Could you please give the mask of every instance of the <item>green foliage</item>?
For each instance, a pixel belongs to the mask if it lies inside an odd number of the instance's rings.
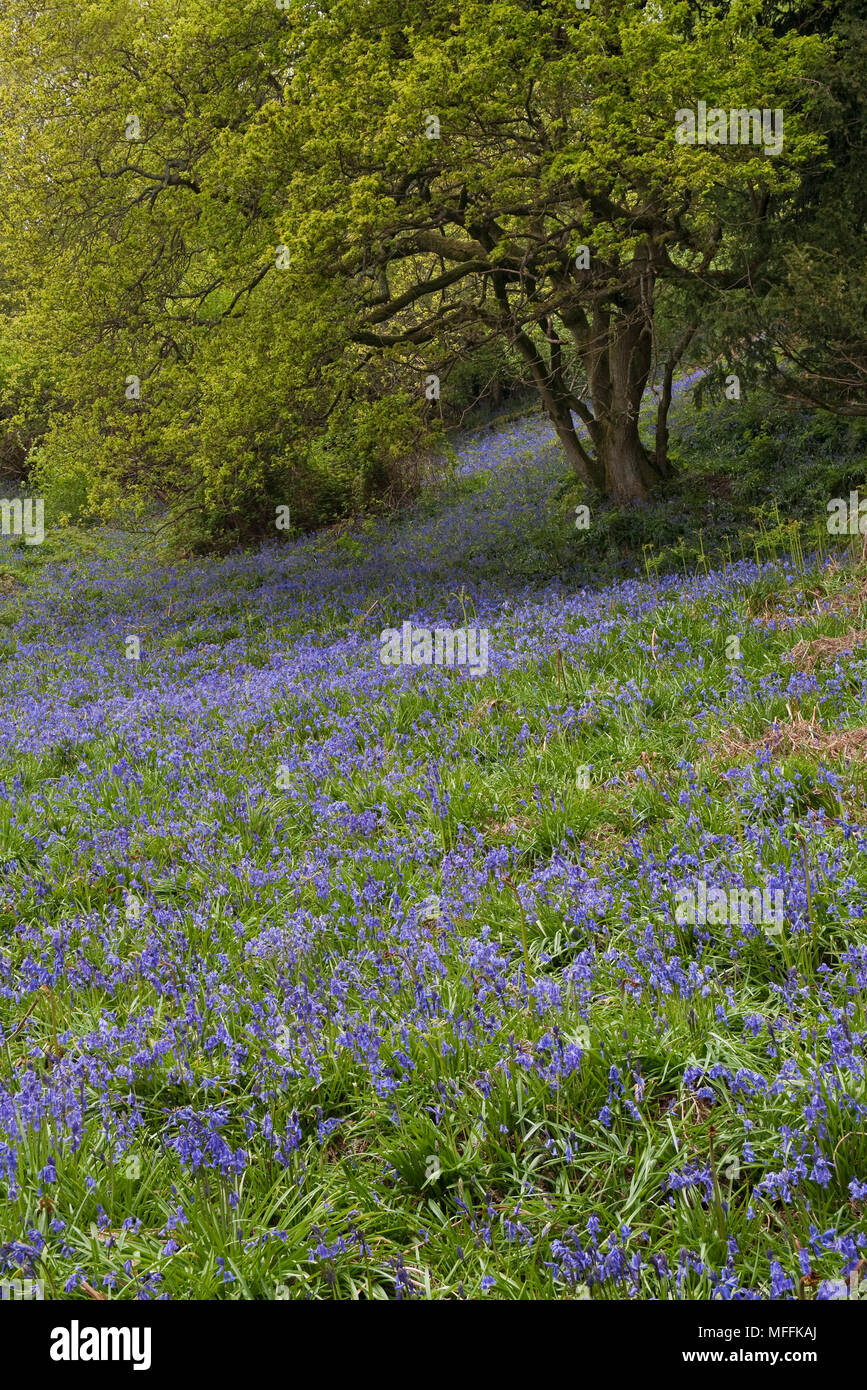
[[[39,440],[38,477],[58,516],[110,515],[140,526],[166,508],[183,536],[229,544],[269,529],[275,499],[293,504],[305,526],[402,493],[397,452],[416,453],[421,436],[408,418],[454,424],[491,380],[501,389],[529,383],[561,418],[560,439],[574,467],[583,467],[567,412],[590,387],[601,433],[594,442],[616,492],[618,458],[606,445],[605,393],[592,378],[602,333],[609,372],[621,371],[622,332],[636,333],[635,353],[649,355],[647,316],[661,315],[657,347],[663,354],[689,315],[719,301],[761,241],[750,211],[759,195],[770,219],[798,193],[802,175],[823,163],[811,75],[829,61],[826,37],[763,28],[752,6],[698,15],[685,5],[651,9],[636,0],[580,11],[566,0],[548,4],[359,0],[286,8],[225,0],[92,0],[33,10],[28,0],[7,0],[0,44],[0,287],[5,315],[0,354],[10,371],[9,448],[20,450]],[[674,114],[700,91],[711,101],[786,106],[786,159],[776,161],[754,147],[702,148],[674,143]],[[444,399],[426,402],[421,383],[428,372],[441,376]],[[582,243],[591,251],[592,271],[576,269],[573,253]],[[431,116],[440,122],[439,139],[428,139]]]
[[[793,411],[759,391],[737,402],[711,401],[680,419],[675,457],[684,473],[688,473],[691,486],[728,493],[737,503],[762,505],[776,501],[782,514],[803,519],[823,512],[829,497],[846,495],[867,480],[867,422],[807,410]],[[696,391],[701,400],[701,383]]]
[[[828,499],[848,496],[851,490],[867,491],[867,422],[807,411],[795,412],[769,394],[757,391],[736,402],[716,399],[704,392],[701,407],[692,401],[679,407],[671,455],[677,472],[649,506],[639,509],[614,505],[592,506],[592,527],[586,531],[575,529],[574,507],[589,500],[585,490],[572,479],[565,479],[555,494],[548,550],[565,567],[580,566],[599,574],[628,572],[638,566],[642,572],[692,572],[709,564],[757,554],[763,559],[797,550],[827,549],[838,542],[827,534]]]

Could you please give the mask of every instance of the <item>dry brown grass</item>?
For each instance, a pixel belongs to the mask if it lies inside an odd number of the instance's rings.
[[[815,723],[815,714],[810,722],[798,714],[793,716],[790,709],[790,720],[784,723],[774,722],[760,738],[747,739],[740,730],[732,729],[720,734],[713,751],[726,757],[753,756],[760,751],[769,750],[774,756],[785,756],[797,752],[817,753],[825,757],[841,757],[849,762],[867,743],[867,726],[828,733]]]
[[[497,710],[511,708],[503,698],[494,697],[484,700],[474,707],[469,717],[469,722],[475,725],[483,723]]]
[[[844,652],[853,652],[867,643],[867,630],[853,628],[847,633],[838,637],[824,636],[811,640],[801,641],[786,654],[786,659],[801,671],[810,671],[819,663],[839,655]]]

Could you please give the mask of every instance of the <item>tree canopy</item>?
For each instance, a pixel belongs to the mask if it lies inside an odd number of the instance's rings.
[[[569,0],[247,0],[59,0],[51,6],[7,0],[0,49],[0,190],[3,389],[14,405],[11,424],[38,442],[37,469],[85,490],[89,504],[110,510],[154,500],[218,516],[257,515],[302,486],[304,461],[342,436],[372,474],[414,443],[437,395],[448,393],[455,366],[494,344],[511,355],[549,414],[570,465],[587,486],[617,500],[639,500],[669,472],[667,416],[673,375],[684,353],[702,341],[763,361],[768,372],[804,350],[802,321],[827,345],[829,325],[801,320],[820,264],[808,251],[831,206],[829,132],[846,102],[830,90],[830,73],[851,93],[833,25],[799,22],[810,7],[591,0],[587,9]],[[684,114],[723,112],[736,139],[683,140]],[[658,387],[653,445],[643,439],[638,415],[650,382]],[[809,359],[800,385],[822,371]]]

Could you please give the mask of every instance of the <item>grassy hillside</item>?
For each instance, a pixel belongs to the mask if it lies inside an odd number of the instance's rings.
[[[769,553],[660,578],[650,569],[601,583],[576,568],[570,499],[546,425],[535,419],[465,440],[451,484],[394,520],[215,560],[169,565],[114,537],[91,541],[92,554],[10,549],[0,582],[0,1204],[0,1267],[45,1279],[47,1295],[110,1289],[116,1298],[451,1297],[831,1297],[867,1257],[867,1089],[864,1050],[867,975],[866,566],[826,555],[796,564]],[[488,673],[380,664],[380,631],[406,623],[489,630]],[[678,902],[702,891],[758,888],[782,896],[782,919],[679,921]]]

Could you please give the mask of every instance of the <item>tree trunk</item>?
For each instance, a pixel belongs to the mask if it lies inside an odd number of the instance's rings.
[[[649,457],[639,437],[637,416],[619,415],[603,422],[604,434],[601,451],[605,482],[605,493],[611,500],[621,503],[635,503],[647,500],[651,488],[657,480],[652,468]]]
[[[635,275],[631,286],[613,301],[596,303],[588,315],[575,302],[558,310],[560,320],[575,342],[586,373],[591,405],[576,397],[568,386],[563,366],[562,343],[550,314],[537,321],[549,344],[546,354],[518,325],[513,327],[512,339],[530,369],[535,384],[570,466],[581,480],[616,503],[646,502],[652,487],[666,475],[664,443],[659,466],[648,453],[639,436],[639,412],[652,365],[652,274],[646,248],[640,248],[635,254]],[[500,284],[497,292],[506,317],[509,307],[505,285]],[[589,438],[582,441],[575,426],[573,411],[586,427]]]
[[[588,485],[600,491],[604,490],[604,472],[600,460],[594,458],[584,447],[580,441],[572,415],[570,405],[565,401],[549,396],[547,400],[543,399],[549,416],[553,424],[567,461],[579,478]]]
[[[606,349],[597,354],[591,364],[591,388],[594,410],[600,425],[599,460],[604,471],[604,490],[606,496],[619,503],[639,503],[647,500],[650,490],[660,477],[641,441],[639,433],[639,411],[649,376],[652,358],[652,333],[641,303],[637,300],[629,304],[627,311],[608,322]]]
[[[547,362],[530,337],[521,330],[513,332],[513,342],[529,367],[534,384],[544,407],[554,426],[568,462],[579,478],[588,485],[600,491],[604,489],[604,473],[600,462],[585,449],[578,436],[572,416],[571,395],[564,384],[560,367],[559,345],[552,341]],[[546,321],[546,327],[550,333],[550,321]]]
[[[618,502],[640,502],[646,500],[652,487],[660,479],[639,437],[638,408],[643,390],[643,384],[625,397],[615,369],[611,374],[613,390],[604,394],[602,404],[593,397],[595,419],[591,430],[592,440],[582,444],[573,418],[571,404],[547,390],[540,391],[543,404],[553,425],[567,461],[578,477],[606,497]],[[606,363],[606,375],[612,364]]]

